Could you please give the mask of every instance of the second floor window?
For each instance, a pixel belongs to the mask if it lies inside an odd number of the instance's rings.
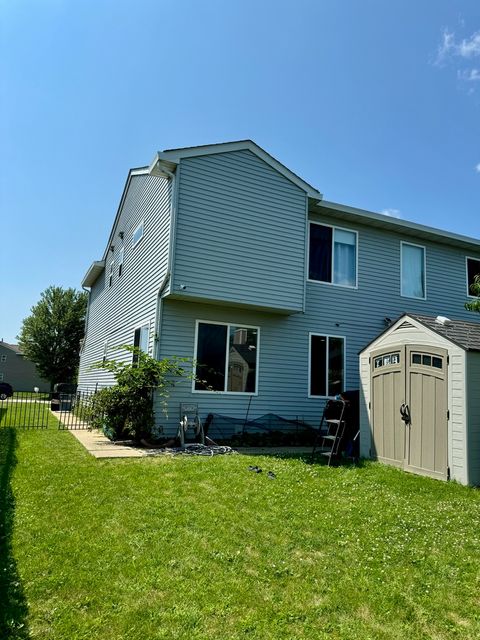
[[[425,269],[425,247],[402,242],[401,245],[401,295],[405,297],[424,299],[426,298]]]
[[[314,223],[310,223],[309,232],[309,279],[342,286],[357,287],[357,233],[349,230]]]
[[[113,283],[113,275],[114,265],[114,261],[113,259],[110,263],[109,275],[108,284],[109,282],[109,287],[111,287]]]
[[[476,295],[472,292],[471,287],[474,283],[476,275],[480,276],[480,259],[468,258],[466,259],[467,277],[467,294],[471,296]]]

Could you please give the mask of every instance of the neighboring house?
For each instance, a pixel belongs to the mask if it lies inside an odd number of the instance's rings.
[[[83,389],[113,384],[110,373],[90,367],[104,358],[128,361],[133,357],[120,346],[133,343],[157,358],[172,356],[192,358],[198,362],[197,381],[184,381],[172,391],[167,418],[157,404],[157,421],[167,435],[176,433],[180,403],[197,403],[201,418],[212,412],[243,419],[248,409],[251,418],[272,412],[288,419],[302,418],[317,426],[326,399],[346,389],[359,389],[359,352],[404,312],[433,316],[442,315],[475,322],[477,317],[464,309],[469,284],[480,269],[480,240],[323,200],[322,194],[251,141],[246,141],[168,150],[157,154],[151,165],[129,173],[104,256],[90,267],[81,284],[90,289],[86,335],[81,355],[79,383]]]
[[[7,382],[13,387],[14,391],[33,391],[37,386],[41,392],[48,392],[50,389],[50,383],[41,378],[34,363],[27,359],[22,353],[18,345],[9,344],[2,340],[0,343],[0,382]]]

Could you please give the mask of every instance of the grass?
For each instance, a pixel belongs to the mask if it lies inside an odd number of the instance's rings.
[[[89,456],[68,432],[53,430],[23,431],[0,427],[0,550],[0,638],[71,640],[236,639],[390,639],[394,640],[480,638],[480,608],[478,556],[480,545],[480,493],[475,490],[409,475],[371,462],[356,468],[331,468],[307,464],[301,459],[235,456],[211,458],[154,458],[98,461]],[[249,463],[264,467],[262,475],[247,471]],[[274,481],[265,476],[270,468],[278,475]]]

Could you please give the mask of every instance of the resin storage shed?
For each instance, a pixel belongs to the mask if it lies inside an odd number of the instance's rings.
[[[361,454],[415,473],[445,480],[450,479],[469,485],[480,485],[480,323],[406,313],[360,352],[361,403],[360,432]]]

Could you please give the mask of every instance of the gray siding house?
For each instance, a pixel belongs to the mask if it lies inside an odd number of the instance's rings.
[[[168,150],[158,153],[149,166],[130,171],[104,255],[88,269],[82,284],[90,290],[86,335],[81,354],[79,385],[83,390],[113,383],[109,373],[91,367],[104,358],[128,361],[132,355],[121,347],[133,343],[157,358],[178,356],[196,361],[196,381],[183,381],[172,391],[167,416],[157,404],[157,422],[167,436],[177,432],[180,403],[196,403],[202,418],[211,413],[254,418],[270,412],[289,419],[301,418],[317,426],[326,399],[343,390],[359,388],[359,352],[392,322],[406,313],[476,321],[475,316],[464,309],[470,282],[480,270],[480,241],[459,235],[324,200],[322,194],[250,140],[206,146]]]
[[[8,383],[12,386],[14,391],[33,391],[36,386],[40,391],[47,392],[51,389],[49,382],[41,378],[34,363],[27,359],[22,353],[18,345],[10,344],[3,341],[0,341],[0,382],[4,382]]]

